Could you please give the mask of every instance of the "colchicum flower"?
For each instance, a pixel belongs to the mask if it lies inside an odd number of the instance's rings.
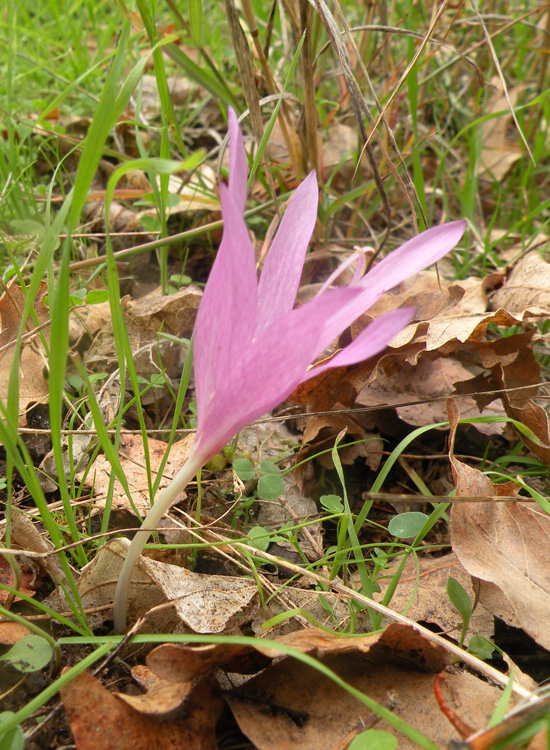
[[[387,291],[441,258],[453,248],[463,235],[466,222],[458,221],[432,228],[415,237],[387,256],[362,278],[355,278],[347,288],[323,289],[315,298],[298,308],[294,308],[307,248],[317,218],[318,190],[315,172],[311,173],[298,188],[289,203],[258,280],[254,250],[244,219],[247,179],[247,160],[241,131],[234,111],[229,111],[229,183],[220,185],[220,197],[224,224],[222,240],[199,307],[193,336],[197,415],[196,437],[189,459],[156,501],[131,544],[118,582],[115,600],[115,629],[119,632],[125,627],[127,598],[132,570],[149,536],[175,499],[206,462],[234,437],[242,427],[276,407],[301,383],[329,368],[357,363],[379,353],[412,320],[414,309],[400,309],[383,314],[361,332],[356,339],[320,367],[309,367],[344,330]]]

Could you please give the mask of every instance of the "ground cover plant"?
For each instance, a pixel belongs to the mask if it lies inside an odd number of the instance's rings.
[[[50,3],[40,7],[8,1],[2,12],[2,147],[0,347],[1,539],[0,748],[191,747],[326,748],[547,746],[550,589],[548,569],[550,432],[546,407],[548,290],[547,235],[548,47],[550,16],[545,5],[383,3],[223,2]]]

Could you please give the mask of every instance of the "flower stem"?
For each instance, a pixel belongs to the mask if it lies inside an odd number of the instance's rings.
[[[189,482],[203,466],[203,456],[192,452],[185,463],[156,501],[145,518],[130,545],[117,582],[114,603],[114,627],[115,633],[119,634],[123,632],[126,626],[128,599],[132,574],[135,566],[145,545],[162,517],[168,510],[177,497],[185,488]]]

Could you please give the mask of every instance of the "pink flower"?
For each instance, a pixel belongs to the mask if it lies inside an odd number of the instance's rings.
[[[219,185],[224,225],[222,241],[203,295],[194,330],[194,361],[198,426],[195,441],[189,458],[154,504],[130,545],[117,585],[114,610],[115,630],[120,633],[125,628],[127,600],[132,570],[152,530],[200,468],[244,426],[277,406],[301,383],[328,368],[357,363],[380,352],[412,318],[414,310],[400,309],[381,315],[351,343],[325,364],[311,369],[311,365],[344,330],[388,290],[441,258],[455,246],[464,232],[465,221],[457,221],[427,230],[386,257],[361,279],[354,278],[348,288],[324,289],[312,300],[298,309],[294,307],[307,248],[317,218],[318,190],[315,174],[311,173],[298,188],[289,203],[258,280],[254,252],[244,219],[247,181],[247,161],[241,133],[235,113],[229,110],[230,167],[228,185]]]
[[[194,333],[194,357],[198,426],[195,449],[207,460],[230,440],[244,426],[277,406],[301,383],[327,368],[357,363],[380,352],[413,317],[414,309],[399,309],[379,317],[349,345],[321,367],[308,369],[337,336],[389,289],[438,260],[456,245],[464,232],[465,222],[459,221],[433,228],[414,238],[386,257],[364,277],[347,288],[328,289],[300,308],[294,308],[306,252],[317,217],[318,191],[315,173],[311,173],[296,191],[287,208],[258,281],[253,248],[243,216],[246,195],[247,161],[240,129],[234,111],[229,111],[230,168],[228,185],[219,185],[224,225],[223,238],[200,305]]]

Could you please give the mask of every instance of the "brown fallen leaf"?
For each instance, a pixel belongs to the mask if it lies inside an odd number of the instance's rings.
[[[291,747],[299,747],[303,750],[333,750],[343,747],[359,732],[372,725],[398,735],[400,748],[413,748],[417,745],[381,721],[377,715],[329,678],[312,667],[288,657],[276,662],[241,687],[226,693],[225,697],[241,729],[259,750],[286,750]],[[391,625],[383,633],[358,637],[342,637],[314,629],[305,629],[276,640],[313,655],[341,678],[442,745],[457,734],[439,711],[433,693],[434,676],[448,661],[448,655],[428,642],[407,626]],[[461,703],[474,726],[483,726],[498,699],[499,691],[469,675],[450,675],[452,696],[448,699]],[[266,642],[259,641],[259,648],[265,648]]]
[[[272,659],[279,655],[279,652],[269,648],[269,639],[258,639],[258,645],[255,649],[249,646],[234,644],[216,644],[200,646],[189,646],[182,644],[174,644],[166,643],[152,650],[147,658],[147,664],[150,670],[161,679],[177,683],[187,683],[216,668],[240,674],[254,674],[260,671],[270,664]]]
[[[27,414],[34,405],[47,403],[49,395],[49,386],[45,377],[46,365],[45,355],[41,350],[41,334],[48,340],[49,310],[43,302],[48,286],[43,281],[35,298],[34,309],[41,331],[29,320],[27,324],[27,334],[24,339],[18,366],[19,374],[19,427],[28,427]],[[25,303],[25,295],[17,283],[13,280],[6,288],[0,298],[0,319],[1,323],[0,340],[0,396],[6,401],[14,351],[13,345],[17,337],[21,322],[22,313]]]
[[[342,444],[339,449],[339,456],[343,465],[351,465],[360,457],[372,471],[377,471],[383,454],[383,442],[379,435],[369,431],[357,420],[350,416],[325,414],[308,418],[302,438],[302,444],[307,447],[301,450],[295,462],[300,463],[307,455],[311,455],[334,445],[335,438],[342,430],[346,430],[346,439],[351,441],[365,441],[352,445]],[[330,469],[334,467],[331,455],[326,453],[318,457],[320,465]]]
[[[38,589],[45,572],[30,558],[26,558],[26,562],[20,558],[17,561],[21,573],[20,580],[17,584],[17,590],[27,596],[33,597]],[[15,587],[14,573],[5,556],[0,556],[0,583],[11,588]],[[0,604],[7,602],[11,596],[9,592],[4,589],[0,589]],[[20,598],[16,596],[14,600],[19,602]]]
[[[133,501],[140,512],[145,513],[151,506],[148,475],[145,459],[145,449],[141,435],[123,435],[119,445],[119,456],[131,493]],[[79,480],[84,479],[84,486],[94,490],[94,504],[97,509],[105,507],[112,469],[108,459],[101,453],[96,458],[92,466],[87,471],[76,474]],[[167,463],[164,469],[158,492],[163,490],[188,457],[194,437],[190,435],[172,445]],[[155,480],[156,473],[168,446],[162,441],[149,438],[148,449],[151,471],[151,481]],[[112,508],[131,508],[130,502],[120,482],[115,480],[112,492]]]
[[[436,624],[448,637],[459,640],[462,628],[462,617],[450,602],[446,589],[450,575],[463,586],[473,602],[476,597],[471,577],[453,552],[441,557],[433,558],[419,558],[415,560],[413,556],[409,556],[401,573],[398,584],[392,597],[390,605],[393,609],[403,612],[412,620]],[[488,638],[492,636],[494,629],[493,616],[482,606],[478,605],[472,614],[465,643],[467,644],[469,636],[481,634]],[[381,592],[373,594],[376,600],[381,601],[393,575],[399,567],[401,561],[397,558],[393,564],[386,568],[384,579],[379,581]]]
[[[40,553],[50,553],[54,548],[53,544],[48,538],[43,536],[39,531],[34,520],[17,508],[13,508],[11,515],[12,544],[21,549],[26,551]],[[66,577],[64,572],[58,559],[55,555],[49,555],[40,559],[39,566],[48,573],[53,582],[57,585],[61,582],[66,582]],[[38,568],[38,561],[34,560],[36,578],[40,579],[42,576],[37,574]]]
[[[550,633],[547,626],[550,614],[550,515],[533,503],[522,503],[518,497],[518,502],[499,503],[491,501],[476,503],[456,503],[452,508],[450,526],[452,548],[463,565],[470,574],[489,585],[481,586],[480,601],[488,610],[508,623],[523,629],[544,648],[550,649]],[[519,491],[518,485],[512,482],[496,486],[480,471],[457,460],[452,452],[459,414],[455,403],[449,400],[449,414],[451,441],[450,457],[457,495],[479,496],[512,495]]]
[[[372,725],[398,735],[400,748],[412,749],[418,746],[382,721],[362,703],[313,667],[291,657],[284,657],[267,666],[270,660],[282,654],[273,644],[282,643],[316,658],[346,681],[415,727],[442,747],[458,735],[439,710],[433,693],[434,677],[451,660],[446,650],[434,645],[408,626],[393,623],[384,632],[356,637],[345,637],[310,627],[275,639],[257,639],[254,645],[221,644],[209,646],[189,646],[181,644],[163,644],[152,651],[147,658],[148,668],[165,680],[186,682],[216,668],[241,674],[264,670],[238,688],[226,691],[224,695],[241,729],[259,750],[286,750],[292,746],[307,750],[335,750],[347,747],[354,735]],[[501,692],[469,674],[449,674],[445,686],[445,699],[474,727],[485,727]]]
[[[480,313],[469,313],[453,315],[447,314],[433,319],[428,322],[412,323],[393,339],[389,346],[397,349],[420,338],[425,342],[425,351],[434,351],[446,346],[445,354],[454,350],[458,344],[481,342],[490,323],[503,327],[508,327],[520,324],[530,319],[545,318],[549,312],[543,308],[535,307],[527,310],[510,312],[500,308],[492,312]]]
[[[165,644],[158,647],[149,654],[147,664],[153,672],[164,679],[174,680],[178,679],[189,680],[194,675],[217,666],[240,673],[250,673],[250,657],[257,651],[264,656],[273,658],[281,654],[280,650],[273,647],[272,643],[282,643],[303,653],[307,653],[319,659],[332,655],[351,654],[367,656],[372,660],[389,661],[407,665],[419,671],[437,673],[450,663],[451,657],[447,651],[429,641],[410,626],[392,623],[383,632],[358,636],[345,636],[315,628],[304,628],[273,639],[257,639],[254,645],[243,647],[230,644],[213,647],[195,647],[176,644]],[[241,672],[243,662],[246,668]]]
[[[550,263],[545,262],[539,253],[534,251],[527,254],[516,263],[503,286],[490,296],[490,303],[493,308],[503,308],[513,311],[522,311],[532,307],[550,309]]]
[[[191,337],[196,313],[203,293],[195,286],[191,286],[171,295],[161,295],[158,289],[137,300],[133,300],[128,296],[122,298],[121,303],[136,372],[140,377],[149,378],[163,372],[166,377],[175,379],[179,378],[187,349],[179,339]],[[88,368],[101,372],[112,372],[118,365],[114,345],[114,336],[110,317],[105,324],[96,335],[91,345],[85,354],[84,361]],[[144,394],[145,403],[154,398],[151,394]],[[166,337],[162,334],[171,334],[172,338]]]
[[[176,718],[179,710],[193,688],[193,682],[176,682],[163,679],[152,673],[150,669],[142,665],[137,665],[131,669],[133,678],[146,693],[138,695],[118,693],[117,697],[141,714],[165,719]]]
[[[148,620],[148,632],[159,629],[170,633],[178,623],[178,617],[192,630],[199,633],[218,633],[236,626],[240,618],[250,619],[249,605],[253,607],[257,594],[257,587],[254,581],[230,576],[198,574],[177,566],[164,563],[142,556],[136,566],[131,585],[129,603],[129,619],[133,620],[147,613],[150,609],[167,600],[173,601],[173,608],[164,609],[159,615],[160,619]],[[84,607],[89,608],[103,607],[113,602],[115,586],[130,542],[124,538],[116,538],[104,545],[91,563],[84,568],[79,583],[79,589]]]
[[[241,688],[225,696],[241,730],[259,750],[284,750],[297,746],[304,750],[336,750],[346,746],[355,735],[371,727],[396,735],[400,750],[416,750],[419,745],[388,724],[329,678],[313,668],[292,659],[284,659],[250,680]],[[376,663],[353,654],[340,654],[325,658],[322,663],[344,680],[442,747],[459,735],[439,710],[433,694],[434,675],[417,672],[391,664]],[[448,702],[458,708],[476,728],[486,725],[500,696],[500,691],[466,673],[449,675],[447,680]]]
[[[520,87],[512,87],[508,89],[508,99],[502,89],[502,81],[497,77],[492,77],[491,84],[495,90],[488,101],[485,111],[486,115],[493,114],[503,110],[504,114],[496,118],[487,120],[482,123],[482,147],[478,170],[480,175],[488,175],[497,180],[502,180],[516,162],[522,158],[522,152],[512,115],[509,110],[510,101],[514,107],[517,103]]]
[[[170,721],[141,713],[128,705],[127,700],[106,690],[97,679],[86,673],[82,673],[62,688],[60,694],[78,750],[135,750],[142,747],[151,750],[176,750],[180,748],[193,748],[199,750],[218,750],[215,734],[215,726],[223,706],[215,681],[208,678],[199,682],[189,695],[185,705],[185,717]]]
[[[415,366],[405,362],[390,369],[380,366],[375,380],[359,392],[356,401],[357,406],[378,406],[404,402],[427,401],[424,403],[399,406],[395,409],[399,417],[410,425],[418,426],[446,422],[447,416],[444,398],[451,394],[458,383],[470,379],[472,373],[455,358],[437,356],[436,358],[421,356]],[[465,398],[460,402],[464,407],[463,417],[475,417],[480,416],[474,398]],[[476,428],[485,434],[501,434],[502,424],[494,424],[477,424]],[[497,402],[483,412],[485,414],[505,416],[505,410],[501,404]]]
[[[522,434],[521,439],[533,453],[546,463],[550,463],[550,422],[545,408],[536,402],[541,376],[540,366],[535,357],[532,347],[533,330],[524,333],[502,338],[479,346],[479,352],[483,366],[490,368],[498,388],[503,390],[501,397],[507,415],[526,425],[538,437],[538,442],[530,439]]]
[[[5,645],[12,645],[18,642],[22,638],[32,633],[28,628],[21,624],[11,621],[0,622],[0,644]]]
[[[183,622],[196,633],[218,633],[233,629],[238,625],[239,619],[250,620],[249,607],[257,597],[258,589],[255,580],[231,576],[211,575],[195,573],[188,570],[147,558],[142,558],[142,565],[161,589],[168,600],[173,601],[176,612]]]
[[[419,321],[426,321],[442,316],[451,309],[454,314],[473,314],[482,313],[487,310],[487,298],[485,293],[482,279],[476,278],[471,278],[450,283],[441,279],[440,274],[431,269],[427,269],[406,280],[396,288],[385,293],[377,303],[368,309],[367,314],[371,317],[376,317],[381,314],[400,307],[415,307],[415,319]],[[352,333],[356,335],[357,328],[352,324]]]
[[[139,328],[157,332],[162,331],[180,337],[189,337],[192,332],[197,310],[203,293],[197,286],[190,286],[170,295],[162,295],[160,288],[136,300],[125,297],[121,302],[127,322]]]

